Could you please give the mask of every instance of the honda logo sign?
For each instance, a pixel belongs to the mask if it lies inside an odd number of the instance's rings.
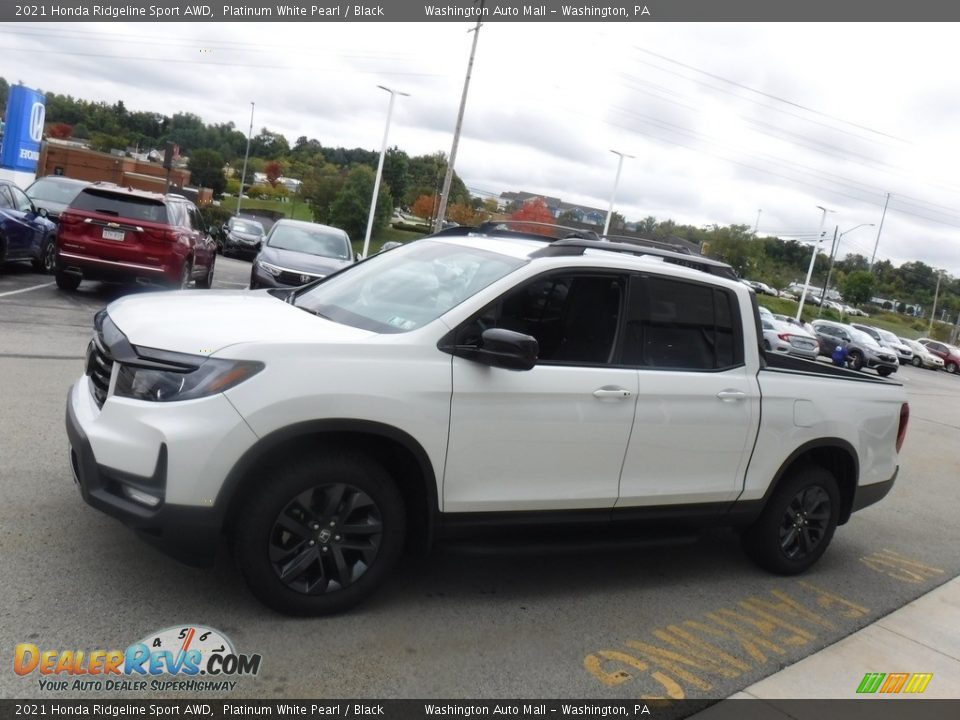
[[[10,88],[8,97],[3,141],[0,150],[0,167],[28,173],[36,173],[39,160],[45,120],[45,94],[21,85],[16,85]]]
[[[32,141],[37,143],[41,142],[44,127],[45,113],[45,104],[38,102],[34,102],[31,109],[29,124],[29,136]]]

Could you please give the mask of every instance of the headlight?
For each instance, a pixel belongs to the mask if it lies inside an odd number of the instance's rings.
[[[258,261],[258,266],[265,271],[275,277],[278,277],[282,272],[281,268],[261,260],[262,261]]]
[[[264,367],[263,363],[210,358],[204,361],[194,370],[182,372],[153,369],[121,364],[118,374],[114,392],[118,396],[157,402],[172,402],[200,398],[220,393],[250,378]]]

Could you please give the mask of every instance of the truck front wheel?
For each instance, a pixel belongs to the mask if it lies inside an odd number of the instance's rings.
[[[789,478],[779,486],[770,499],[760,517],[742,536],[744,550],[759,566],[771,572],[783,575],[791,575],[803,572],[815,563],[825,551],[832,538],[839,518],[840,498],[836,480],[832,474],[820,466],[808,465],[795,470]]]
[[[234,521],[234,552],[246,581],[257,599],[279,612],[294,615],[322,615],[337,612],[358,604],[379,585],[400,557],[406,530],[403,500],[387,471],[378,463],[362,455],[331,453],[293,460],[262,479],[261,486],[247,497]]]

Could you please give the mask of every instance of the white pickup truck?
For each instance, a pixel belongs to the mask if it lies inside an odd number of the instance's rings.
[[[405,547],[422,550],[445,538],[477,534],[512,538],[522,532],[561,542],[622,538],[628,532],[671,533],[717,525],[740,527],[746,552],[773,573],[799,573],[815,562],[851,513],[885,497],[896,477],[909,411],[901,385],[819,363],[764,355],[754,294],[721,263],[656,247],[575,237],[555,241],[503,226],[456,228],[378,255],[301,288],[264,291],[170,292],[121,298],[98,314],[84,374],[68,393],[67,422],[72,467],[83,498],[184,562],[211,563],[220,535],[227,535],[249,587],[265,604],[289,614],[322,614],[360,602],[385,578]]]

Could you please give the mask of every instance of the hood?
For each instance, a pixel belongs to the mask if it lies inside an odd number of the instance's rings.
[[[328,275],[353,262],[348,260],[327,257],[273,247],[266,245],[261,248],[258,259],[289,270],[317,275]]]
[[[316,316],[276,298],[265,291],[226,290],[164,292],[125,296],[110,304],[107,309],[109,316],[132,345],[195,355],[210,355],[231,345],[248,342],[340,343],[354,341],[374,335],[369,331],[338,324]]]
[[[232,230],[227,233],[232,238],[244,240],[251,242],[257,242],[262,240],[264,236],[258,233],[253,233],[243,232],[236,230]]]

